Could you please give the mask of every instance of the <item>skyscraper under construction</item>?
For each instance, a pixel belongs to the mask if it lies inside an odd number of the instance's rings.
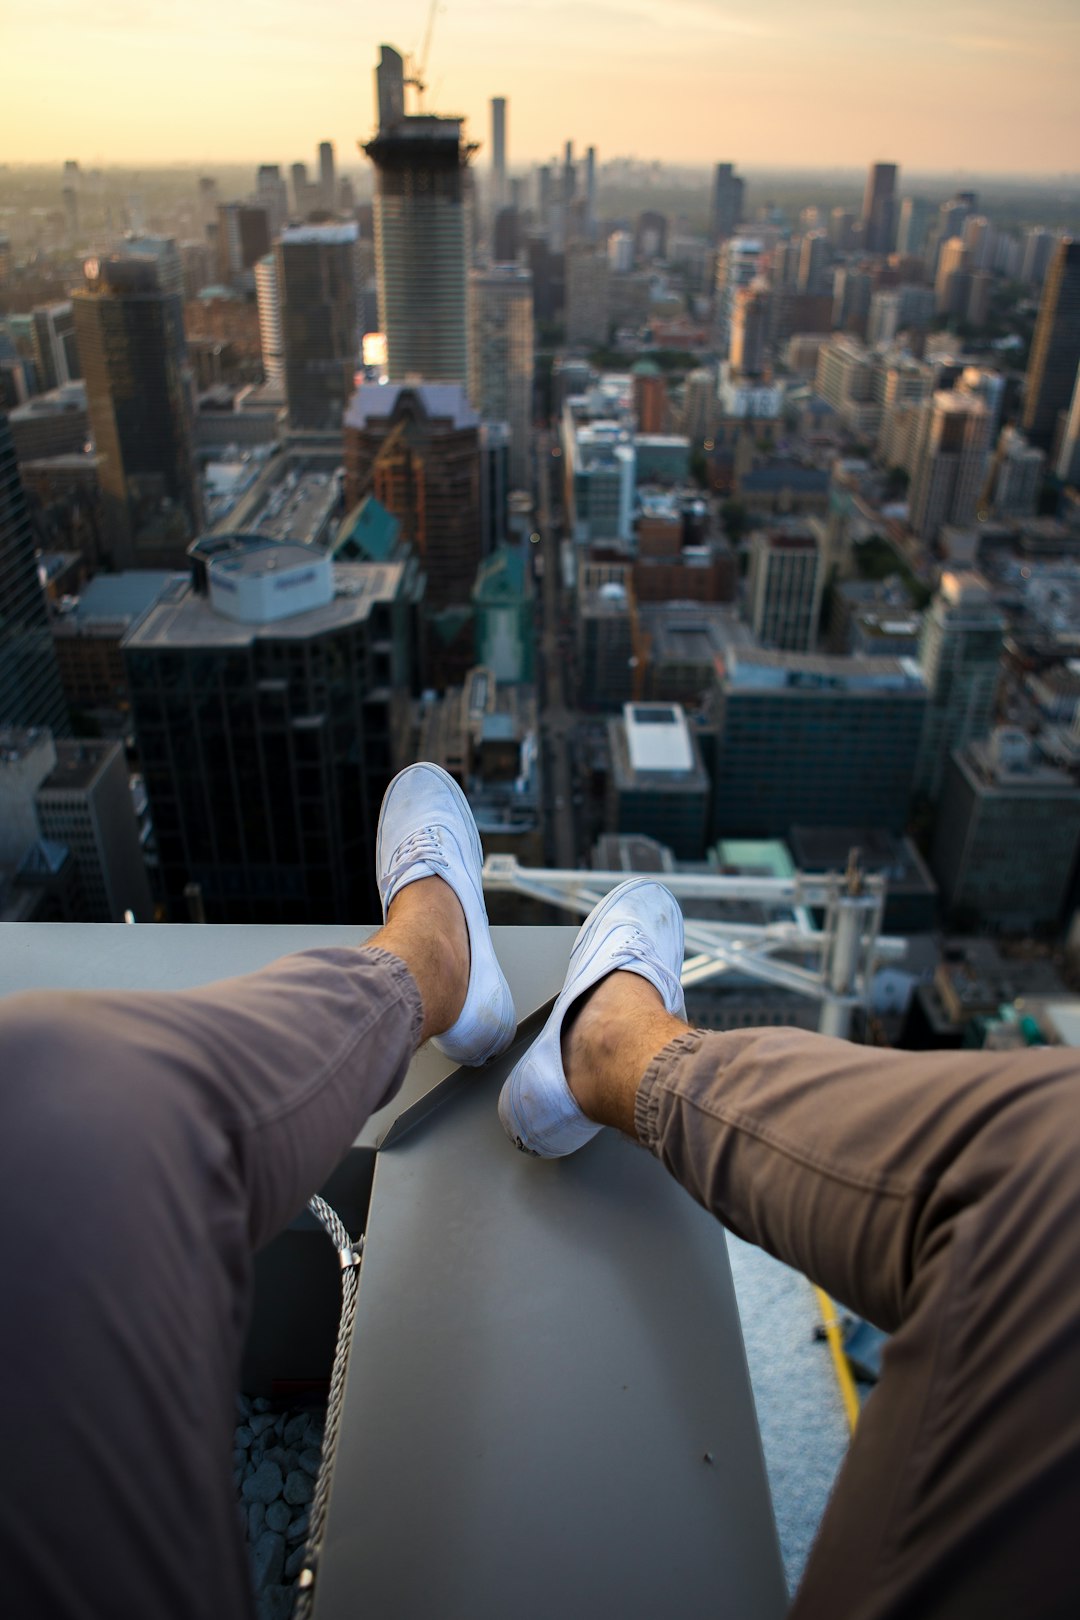
[[[361,147],[376,169],[374,208],[376,263],[381,323],[386,336],[388,373],[391,381],[413,376],[436,382],[467,382],[467,273],[471,235],[472,189],[468,166],[475,147],[463,141],[461,118],[406,114],[404,107],[405,64],[397,51],[384,44],[376,74],[378,133]]]

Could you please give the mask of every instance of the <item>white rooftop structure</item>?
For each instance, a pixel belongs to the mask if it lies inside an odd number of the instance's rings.
[[[678,704],[624,704],[623,713],[631,765],[635,771],[691,772],[695,764],[691,740],[684,712]]]

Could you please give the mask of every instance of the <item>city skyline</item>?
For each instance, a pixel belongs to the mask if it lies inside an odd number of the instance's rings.
[[[608,155],[636,153],[670,163],[705,163],[722,150],[746,165],[782,164],[795,151],[806,168],[889,158],[926,173],[968,168],[1004,174],[1055,173],[1078,147],[1072,83],[1080,57],[1080,17],[1070,0],[1037,0],[1019,16],[1001,0],[976,7],[958,0],[907,0],[876,17],[832,2],[807,10],[792,0],[775,0],[767,15],[750,13],[730,0],[539,0],[526,10],[498,8],[488,0],[449,0],[436,14],[427,70],[429,109],[464,115],[487,163],[490,98],[508,98],[507,158],[512,169],[551,156],[568,133]],[[179,15],[160,0],[138,7],[116,0],[89,13],[67,0],[13,0],[5,31],[17,59],[49,58],[52,96],[47,119],[28,75],[11,85],[0,133],[8,162],[142,163],[282,160],[319,138],[333,139],[342,165],[362,162],[355,143],[372,132],[371,66],[382,41],[416,49],[428,22],[428,0],[410,0],[376,27],[322,0],[304,7],[236,0],[227,13],[195,0]],[[978,108],[1008,110],[1008,116],[973,117]],[[199,117],[192,120],[193,86],[198,86]]]

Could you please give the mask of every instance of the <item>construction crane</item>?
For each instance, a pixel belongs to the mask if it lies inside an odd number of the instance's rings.
[[[408,72],[403,81],[405,85],[413,86],[417,93],[417,109],[421,114],[424,110],[423,99],[427,85],[424,77],[430,48],[435,18],[440,6],[440,0],[432,0],[430,8],[419,58],[414,54],[408,57]]]

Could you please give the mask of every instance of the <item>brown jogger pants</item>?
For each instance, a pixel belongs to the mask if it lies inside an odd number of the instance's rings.
[[[229,1464],[235,1383],[251,1289],[251,1252],[287,1224],[402,1080],[421,1031],[416,984],[398,959],[369,948],[306,951],[245,978],[178,993],[28,995],[0,1003],[0,1231],[3,1235],[3,1374],[0,1380],[0,1606],[11,1616],[233,1618],[252,1611]],[[1080,1065],[1065,1049],[1015,1055],[885,1053],[784,1029],[719,1035],[688,1031],[655,1059],[640,1084],[636,1117],[640,1138],[699,1201],[735,1231],[788,1262],[893,1336],[792,1612],[848,1620],[1080,1616],[1080,1566],[1070,1542],[1080,1518]]]

